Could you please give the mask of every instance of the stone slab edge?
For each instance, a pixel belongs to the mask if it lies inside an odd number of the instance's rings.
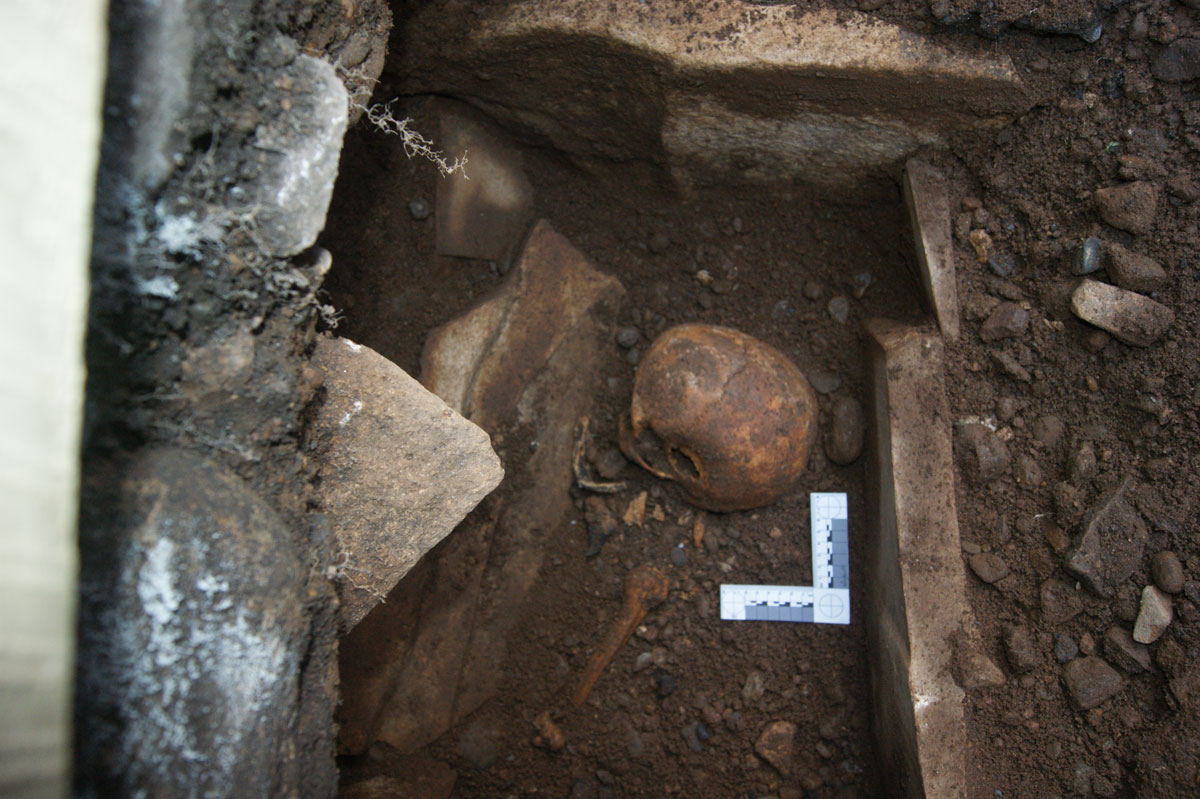
[[[955,799],[966,795],[964,693],[952,677],[952,655],[966,615],[965,587],[955,503],[950,417],[944,389],[942,339],[935,334],[876,318],[866,323],[872,388],[873,438],[868,446],[871,457],[867,567],[868,601],[867,624],[875,729],[884,782],[897,787],[895,796]]]
[[[910,159],[906,164],[903,182],[905,202],[912,226],[920,280],[926,302],[934,314],[943,335],[950,341],[957,341],[960,332],[959,311],[951,236],[949,189],[946,179],[937,169],[917,159]]]

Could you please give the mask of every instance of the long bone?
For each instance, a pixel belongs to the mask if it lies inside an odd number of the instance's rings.
[[[574,701],[577,706],[582,706],[586,701],[591,690],[598,678],[644,618],[648,611],[666,599],[670,588],[670,578],[656,566],[644,564],[632,570],[626,575],[623,586],[623,601],[621,611],[609,628],[605,638],[595,651],[581,677]]]

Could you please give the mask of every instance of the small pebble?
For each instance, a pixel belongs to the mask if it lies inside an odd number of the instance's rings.
[[[833,372],[824,370],[820,370],[810,373],[808,380],[810,384],[815,391],[820,394],[829,394],[838,389],[842,382],[842,378],[837,374]]]
[[[1152,559],[1151,564],[1152,573],[1155,584],[1163,591],[1170,594],[1178,594],[1184,589],[1184,575],[1182,565],[1178,557],[1174,552],[1165,550],[1155,554]]]
[[[1061,663],[1065,663],[1075,658],[1079,651],[1078,645],[1069,635],[1063,634],[1056,635],[1054,651],[1056,659]]]
[[[409,206],[410,213],[413,219],[418,221],[422,221],[426,219],[431,215],[432,211],[430,203],[422,198],[416,198],[410,201]]]
[[[655,676],[655,689],[659,696],[664,698],[673,694],[676,689],[676,681],[670,674],[661,673]]]
[[[671,550],[670,558],[673,565],[677,567],[682,568],[686,566],[686,553],[683,543],[679,544]]]
[[[849,304],[847,298],[838,295],[830,300],[827,307],[831,317],[838,322],[844,324],[848,320],[849,314]]]
[[[1143,590],[1139,613],[1134,627],[1133,638],[1136,642],[1144,644],[1152,643],[1160,638],[1173,619],[1173,612],[1170,597],[1154,586],[1146,586]]]
[[[1072,274],[1079,275],[1091,274],[1099,270],[1102,266],[1101,261],[1102,243],[1100,239],[1093,237],[1089,237],[1084,240],[1076,250],[1072,258],[1072,264],[1071,268]]]
[[[622,347],[628,349],[634,347],[640,339],[640,332],[636,327],[630,326],[623,326],[618,332],[616,338],[618,344]]]
[[[854,274],[852,282],[852,290],[853,296],[857,299],[862,299],[873,280],[872,274],[865,272]]]
[[[802,290],[804,295],[807,299],[815,301],[822,297],[823,291],[821,284],[819,282],[810,279],[805,281]]]
[[[662,232],[657,232],[651,236],[648,242],[648,248],[652,253],[659,254],[663,253],[669,248],[671,241],[668,235]]]
[[[1004,278],[1009,278],[1014,276],[1017,271],[1017,264],[1015,256],[1008,254],[994,255],[988,259],[987,264],[990,270],[999,277]]]

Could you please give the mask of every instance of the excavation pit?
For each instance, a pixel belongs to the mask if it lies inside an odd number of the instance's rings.
[[[411,773],[405,764],[431,758],[452,770],[455,796],[484,796],[515,787],[565,795],[615,771],[625,795],[770,793],[820,789],[882,796],[920,779],[876,754],[871,673],[909,667],[906,644],[875,663],[868,652],[873,602],[866,590],[879,513],[868,508],[871,457],[846,456],[830,436],[846,434],[846,402],[870,403],[867,319],[958,332],[944,179],[907,156],[965,120],[889,119],[888,87],[938,85],[951,92],[1013,81],[1003,69],[961,59],[948,69],[916,44],[916,56],[853,65],[854,35],[829,52],[781,54],[760,20],[752,21],[741,51],[714,43],[721,57],[681,59],[671,37],[631,41],[624,21],[581,21],[575,31],[529,32],[519,10],[508,21],[444,34],[480,43],[463,59],[430,56],[428,18],[399,24],[376,98],[406,91],[390,112],[440,143],[468,144],[465,179],[408,156],[400,139],[361,124],[347,136],[323,245],[335,256],[325,287],[345,316],[336,332],[389,358],[490,434],[507,473],[504,482],[456,531],[431,551],[341,644],[340,750],[344,792]],[[807,375],[819,396],[819,431],[802,486],[779,502],[751,511],[715,515],[689,504],[677,487],[625,462],[615,453],[640,355],[663,330],[692,321],[735,328],[777,347]],[[845,491],[850,499],[852,624],[847,627],[721,621],[717,604],[720,584],[810,585],[809,491]],[[567,697],[620,608],[622,577],[641,563],[665,568],[675,585],[666,603],[651,611],[577,710]],[[610,103],[643,122],[622,127],[591,120],[597,74],[610,75]],[[580,304],[571,280],[538,259],[565,260],[614,285]],[[589,491],[564,454],[581,434],[587,469],[624,486],[614,494]],[[771,86],[767,103],[812,94],[780,119],[765,118],[753,94]],[[758,738],[781,719],[795,726],[784,757]],[[830,75],[858,89],[852,103],[824,90]],[[820,17],[806,22],[819,43],[843,29]],[[558,69],[541,98],[527,80],[554,64]],[[565,741],[547,751],[544,712]],[[888,42],[888,29],[867,27],[873,46]],[[930,796],[954,795],[945,780],[928,786]],[[848,437],[862,441],[867,423],[861,413]],[[970,126],[998,124],[999,116],[972,116]],[[571,102],[557,87],[573,85],[580,97]],[[573,60],[593,68],[569,78]]]

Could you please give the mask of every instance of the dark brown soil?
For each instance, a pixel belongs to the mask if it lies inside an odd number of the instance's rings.
[[[1015,470],[982,484],[959,475],[957,498],[964,550],[999,554],[1011,575],[989,586],[968,571],[969,599],[988,652],[1009,676],[1006,685],[968,693],[970,796],[1200,796],[1198,717],[1167,686],[1197,669],[1200,464],[1200,360],[1197,356],[1197,205],[1185,182],[1200,180],[1200,123],[1195,84],[1156,81],[1151,61],[1174,38],[1200,34],[1200,11],[1154,2],[1128,5],[1107,16],[1098,43],[1007,28],[991,47],[1012,59],[1036,101],[1030,111],[1001,132],[963,134],[927,157],[950,177],[958,225],[989,230],[999,254],[1015,257],[1016,273],[1001,280],[956,236],[963,339],[947,348],[947,383],[954,417],[988,420],[1007,441]],[[807,490],[849,492],[852,536],[863,526],[864,465],[833,467],[816,447],[804,491],[760,511],[707,515],[707,545],[692,544],[693,510],[672,487],[629,465],[630,490],[609,501],[617,516],[643,490],[666,519],[627,529],[589,559],[583,514],[554,541],[508,663],[502,693],[425,752],[457,773],[453,796],[874,796],[886,793],[873,761],[862,615],[848,627],[721,622],[715,607],[720,583],[809,583]],[[618,195],[589,181],[552,152],[526,148],[523,155],[540,214],[629,291],[618,325],[640,330],[639,350],[672,324],[698,320],[735,327],[780,348],[807,373],[833,372],[842,384],[820,399],[823,421],[836,396],[864,396],[859,321],[877,314],[911,322],[920,318],[911,267],[913,247],[896,175],[837,197],[800,186],[706,192],[686,202],[631,179]],[[503,279],[496,265],[435,255],[433,219],[414,221],[408,201],[434,198],[436,174],[425,162],[408,161],[392,140],[361,125],[349,134],[324,245],[335,255],[326,290],[346,317],[336,332],[372,347],[416,375],[425,335],[474,304]],[[1095,446],[1098,474],[1077,486],[1076,508],[1085,509],[1127,477],[1151,535],[1139,566],[1110,599],[1083,592],[1083,612],[1061,625],[1045,622],[1038,587],[1050,576],[1069,582],[1056,532],[1076,539],[1080,513],[1057,499],[1072,456],[1085,440]],[[1094,235],[1152,257],[1167,269],[1171,282],[1154,296],[1177,314],[1165,339],[1143,350],[1109,340],[1070,313],[1071,255],[1082,239]],[[1086,713],[1071,704],[1055,643],[1104,654],[1104,634],[1114,623],[1129,629],[1154,553],[1177,552],[1188,583],[1175,600],[1175,621],[1152,647],[1153,669],[1128,676],[1120,694]],[[582,710],[571,709],[569,691],[618,608],[623,574],[644,561],[670,569],[675,589],[613,661]],[[1093,202],[1093,190],[1121,182],[1121,167],[1154,183],[1161,194],[1152,231],[1137,237],[1104,225]],[[614,332],[596,427],[599,441],[615,442],[617,418],[628,404],[634,368]],[[935,22],[925,2],[861,3],[880,17],[947,41],[978,37]],[[797,724],[795,772],[783,776],[753,753],[758,734],[775,719]],[[1000,299],[1026,304],[1031,322],[1021,337],[985,344],[977,329]],[[343,784],[403,770],[404,758],[381,747],[343,765]],[[1035,655],[1033,669],[1015,674],[1003,641],[1014,626],[1031,635]],[[550,709],[568,741],[560,753],[534,747],[534,718]],[[1029,382],[1016,381],[996,365],[995,351],[1008,352],[1032,374]],[[1021,21],[1040,4],[997,3],[1002,21]],[[1019,485],[1014,475],[1025,455],[1036,463],[1041,479]],[[849,322],[833,321],[826,305],[836,295],[849,299]],[[406,107],[420,130],[437,130],[416,97]],[[861,608],[861,554],[854,552],[851,601]],[[1094,10],[1092,3],[1057,4],[1062,22]],[[873,280],[861,299],[853,298],[853,277],[865,271]],[[642,652],[653,652],[657,663],[637,673],[631,668]],[[762,696],[743,692],[753,672],[762,677]],[[658,233],[672,242],[658,255],[647,244]],[[700,724],[710,736],[694,748],[688,737]],[[686,565],[671,564],[676,545],[684,544]],[[701,268],[719,281],[706,288],[695,275]]]

